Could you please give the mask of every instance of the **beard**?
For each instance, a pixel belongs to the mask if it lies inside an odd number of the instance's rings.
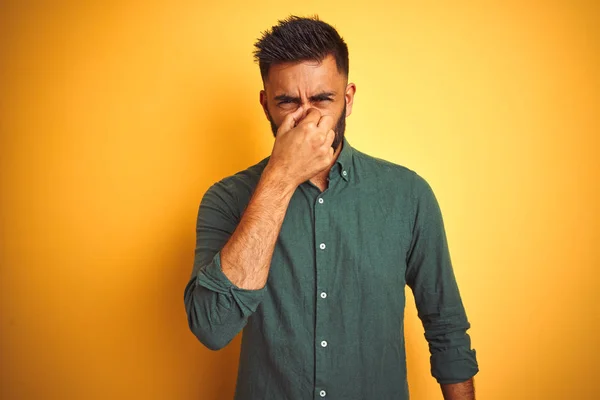
[[[343,142],[345,131],[346,109],[346,103],[344,100],[344,106],[342,112],[333,129],[335,133],[335,137],[333,141],[331,146],[335,152],[339,146]],[[267,108],[267,114],[271,127],[274,137],[276,137],[277,132],[279,128],[274,122]]]

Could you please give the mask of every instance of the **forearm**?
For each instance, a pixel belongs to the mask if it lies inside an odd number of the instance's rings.
[[[287,115],[278,130],[272,154],[244,211],[239,215],[238,210],[239,203],[235,192],[239,179],[232,177],[212,186],[205,194],[199,209],[193,274],[183,294],[190,328],[200,341],[210,348],[215,350],[226,346],[245,325],[252,314],[256,311],[264,296],[274,249],[291,199],[299,183],[330,167],[333,161],[333,150],[331,146],[335,137],[332,117],[326,116],[320,117],[318,110],[309,111],[304,121],[299,123],[303,109],[299,107],[296,111]]]
[[[221,245],[215,245],[216,254],[202,260],[196,258],[198,273],[193,275],[185,290],[184,297],[190,328],[199,340],[209,348],[215,350],[225,347],[246,324],[248,316],[255,311],[262,298],[262,289],[266,283],[275,244],[293,191],[289,183],[273,170],[265,168],[257,186],[237,226],[227,226],[227,220],[223,220],[219,229],[230,230],[231,236]],[[212,210],[219,206],[220,197],[211,192],[206,195],[201,207],[199,219],[202,230],[198,239],[207,243],[215,240],[207,233],[210,225],[215,223],[210,220],[208,210]]]
[[[281,174],[267,165],[247,206],[238,225],[229,240],[221,251],[221,263],[222,271],[233,284],[242,289],[254,290],[262,288],[266,283],[275,246],[290,200],[296,187],[285,179]]]
[[[468,380],[463,382],[451,384],[441,384],[441,389],[445,400],[475,400],[475,392],[473,380],[472,378]]]

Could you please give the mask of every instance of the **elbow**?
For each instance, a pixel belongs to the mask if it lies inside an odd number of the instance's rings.
[[[214,351],[219,350],[227,346],[242,329],[247,321],[231,294],[227,293],[217,292],[208,289],[198,284],[192,278],[186,287],[184,294],[184,299],[189,328],[199,341],[207,348]]]
[[[224,348],[233,338],[226,334],[223,325],[217,324],[211,321],[210,312],[203,303],[194,301],[194,297],[190,292],[186,292],[185,297],[185,305],[189,328],[196,338],[207,348],[214,351]]]
[[[220,339],[214,335],[208,335],[202,332],[194,331],[193,333],[197,338],[204,346],[210,350],[215,351],[220,350],[225,347],[229,342]]]
[[[212,331],[208,328],[196,325],[190,323],[190,329],[199,342],[203,344],[207,349],[214,351],[220,350],[228,345],[231,339],[226,339],[224,336]]]

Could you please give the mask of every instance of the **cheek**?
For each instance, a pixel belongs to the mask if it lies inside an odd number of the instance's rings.
[[[275,123],[279,125],[279,124],[283,119],[287,113],[282,110],[278,107],[277,106],[271,107],[267,106],[267,113],[270,120]]]
[[[285,118],[286,115],[292,112],[284,112],[281,110],[274,110],[270,117],[271,117],[271,122],[277,126],[278,127],[279,127]]]

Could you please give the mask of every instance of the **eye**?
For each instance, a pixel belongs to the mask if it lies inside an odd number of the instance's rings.
[[[291,100],[280,100],[282,101],[278,102],[278,105],[287,104],[291,103]]]

